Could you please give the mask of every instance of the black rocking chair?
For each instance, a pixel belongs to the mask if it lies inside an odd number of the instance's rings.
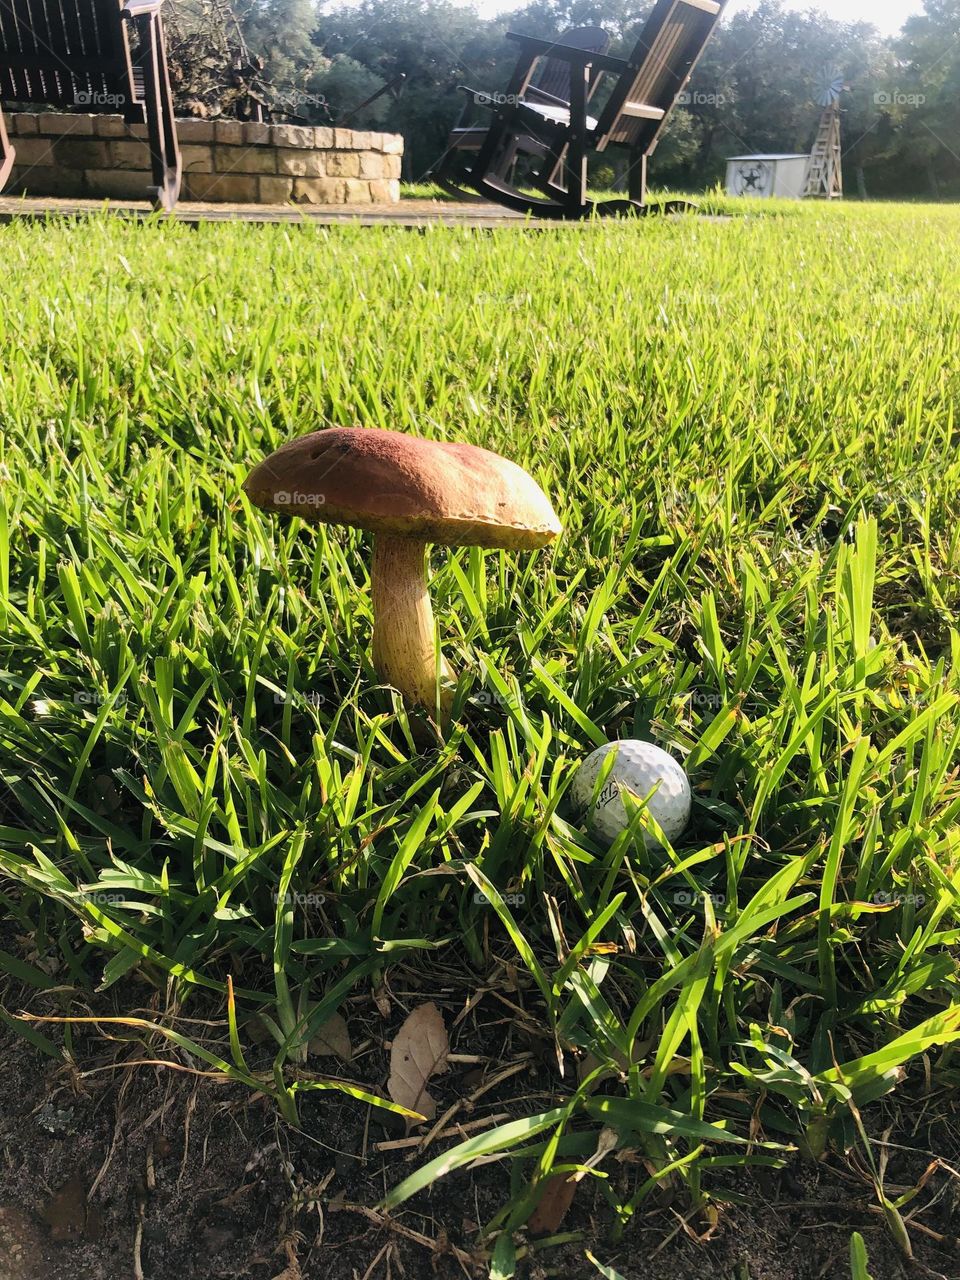
[[[77,107],[96,113],[121,113],[129,124],[146,124],[154,187],[150,190],[156,207],[170,211],[178,199],[181,181],[181,161],[176,134],[171,91],[165,57],[161,8],[163,0],[0,0],[0,103]],[[0,190],[9,177],[15,158],[0,111]]]
[[[521,212],[554,219],[581,219],[596,214],[646,213],[646,165],[677,95],[682,91],[723,10],[726,0],[658,0],[630,57],[626,60],[513,33],[508,36],[521,45],[521,54],[506,92],[498,97],[495,117],[463,180],[483,198]],[[610,145],[629,149],[628,200],[589,201],[587,197],[587,151],[603,152]],[[504,162],[518,137],[531,137],[542,150],[544,160],[529,181],[543,196],[531,196],[508,182]],[[567,99],[551,103],[530,99],[529,86],[537,59],[544,56],[564,62],[569,69]],[[616,78],[607,101],[596,117],[587,114],[588,102],[596,86],[594,76],[611,72]],[[688,205],[681,201],[659,207],[668,210]]]
[[[482,198],[467,185],[467,159],[480,151],[490,127],[486,124],[462,126],[458,122],[449,135],[443,156],[426,176],[456,198],[468,201],[478,201]],[[524,93],[524,99],[532,104],[568,106],[569,64],[560,58],[553,58],[549,53],[537,56],[537,64]],[[528,132],[515,134],[501,149],[497,165],[497,176],[505,180],[509,178],[520,156],[544,159],[547,153],[543,144]],[[558,37],[556,44],[595,54],[605,54],[610,42],[610,36],[598,25],[567,30]],[[499,95],[478,94],[462,85],[461,90],[469,95],[477,106],[491,107],[497,106]],[[588,99],[599,83],[600,73],[594,72]],[[469,101],[461,114],[461,120],[469,108]]]

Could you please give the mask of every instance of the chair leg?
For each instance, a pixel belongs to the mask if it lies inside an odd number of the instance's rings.
[[[642,205],[646,203],[646,179],[647,157],[644,152],[638,156],[631,154],[628,170],[628,194],[630,199]]]
[[[576,216],[587,207],[587,156],[586,133],[586,108],[589,83],[589,68],[585,66],[578,67],[571,62],[571,89],[569,113],[570,124],[568,145],[565,165],[567,172],[567,204],[571,216]]]
[[[140,60],[144,73],[144,85],[148,135],[155,194],[154,207],[169,212],[174,208],[179,197],[181,185],[182,163],[176,134],[173,101],[166,61],[162,22],[159,14],[137,20],[140,36]]]
[[[10,143],[6,129],[3,113],[0,108],[0,190],[1,192],[10,175],[15,159],[15,151]]]

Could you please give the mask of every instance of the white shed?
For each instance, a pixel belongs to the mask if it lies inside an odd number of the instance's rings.
[[[727,161],[726,189],[729,194],[756,197],[802,198],[806,172],[810,157],[806,154],[784,153],[780,154],[758,154],[729,157]]]

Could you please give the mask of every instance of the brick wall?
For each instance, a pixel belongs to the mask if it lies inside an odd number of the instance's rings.
[[[340,129],[219,121],[183,120],[176,123],[183,161],[183,200],[268,204],[294,202],[309,204],[391,204],[399,201],[399,180],[403,141],[401,135]],[[34,114],[16,113],[5,116],[17,159],[3,195],[100,197],[145,200],[151,183],[145,126],[128,126],[120,116],[53,113]]]

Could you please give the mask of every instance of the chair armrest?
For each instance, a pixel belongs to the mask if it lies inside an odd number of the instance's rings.
[[[159,12],[165,0],[126,0],[122,5],[121,16],[126,19],[133,19],[144,16],[149,16]]]
[[[508,31],[505,37],[526,46],[526,52],[570,62],[588,65],[594,68],[620,73],[631,69],[631,64],[626,60],[573,47],[557,42]]]
[[[569,102],[565,99],[561,98],[544,91],[536,86],[530,85],[527,89],[524,96],[524,101],[532,101],[539,100],[547,104],[558,105],[562,107],[569,107]]]
[[[507,96],[497,91],[479,91],[465,85],[457,85],[457,91],[464,93],[473,99],[475,105],[487,107],[495,107],[501,105],[498,99]],[[567,100],[548,93],[531,84],[524,92],[522,97],[517,105],[538,100],[550,104],[566,108],[570,104]]]
[[[461,92],[473,99],[475,105],[492,107],[500,105],[497,101],[498,97],[505,96],[499,91],[478,90],[466,85],[456,85],[456,91]]]

